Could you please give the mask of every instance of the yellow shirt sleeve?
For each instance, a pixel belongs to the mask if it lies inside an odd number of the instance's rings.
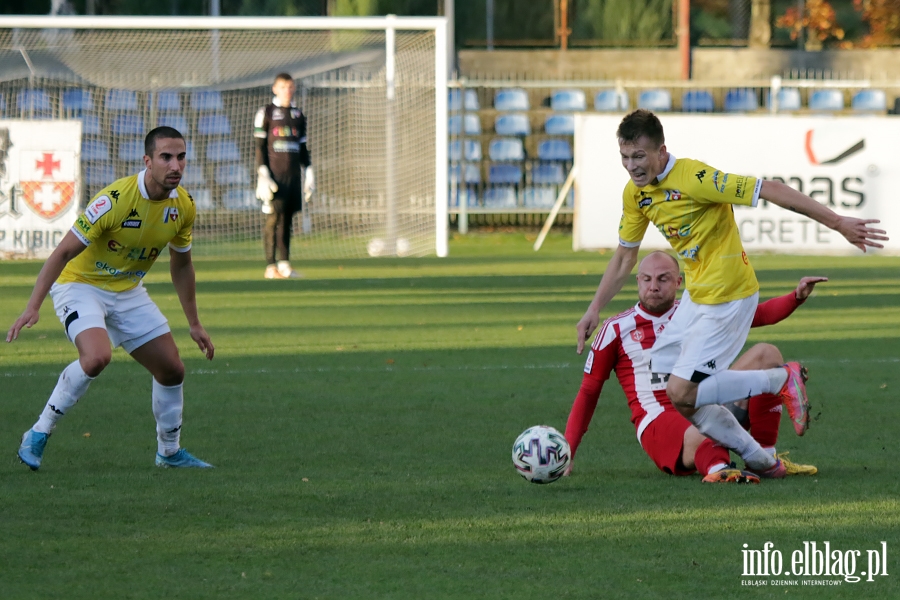
[[[714,168],[697,160],[692,160],[689,169],[690,175],[684,178],[684,192],[691,197],[719,204],[732,204],[750,206],[757,206],[762,180],[752,176],[731,174]]]
[[[633,185],[630,181],[626,186],[623,192],[623,210],[619,226],[619,241],[622,246],[629,247],[636,247],[640,245],[642,241],[650,221],[646,215],[641,211],[634,201]]]
[[[179,203],[183,215],[180,220],[181,226],[176,235],[169,243],[170,247],[183,252],[189,250],[192,245],[192,229],[196,215],[196,210],[194,202],[188,194],[179,187]]]

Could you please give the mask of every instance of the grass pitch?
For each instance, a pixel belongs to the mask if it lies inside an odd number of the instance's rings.
[[[571,477],[547,486],[529,485],[515,473],[510,460],[511,443],[525,427],[543,422],[562,429],[581,378],[583,358],[575,355],[575,324],[587,306],[610,254],[571,253],[569,236],[553,235],[538,254],[521,233],[454,238],[448,259],[396,259],[296,262],[307,277],[296,281],[263,281],[261,261],[201,261],[196,264],[201,317],[217,348],[214,362],[205,362],[190,339],[164,264],[146,280],[151,294],[169,318],[188,370],[183,445],[218,468],[206,472],[154,469],[155,433],[150,407],[150,377],[122,351],[51,437],[40,472],[32,473],[14,457],[20,434],[34,422],[63,367],[77,356],[46,301],[40,323],[0,350],[0,599],[445,598],[561,598],[900,597],[900,500],[895,447],[900,419],[900,258],[754,256],[764,299],[790,291],[804,274],[831,277],[795,315],[777,326],[752,331],[750,342],[769,341],[809,366],[814,419],[807,436],[798,439],[785,419],[778,450],[820,468],[820,475],[748,486],[701,485],[698,477],[674,478],[659,473],[637,445],[622,392],[614,380],[607,384]],[[841,551],[845,568],[856,550],[855,574],[867,569],[867,551],[886,548],[887,574],[851,584],[842,577],[744,576],[744,549],[760,550],[771,541],[790,571],[792,555],[810,541]],[[0,263],[0,323],[7,328],[26,304],[40,263]],[[637,301],[633,282],[603,314],[607,317]]]

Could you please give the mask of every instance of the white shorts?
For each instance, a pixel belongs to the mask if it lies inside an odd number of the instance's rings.
[[[758,303],[758,293],[743,299],[716,305],[697,304],[692,301],[689,293],[685,291],[673,316],[651,349],[651,370],[656,373],[670,373],[680,378],[698,383],[710,375],[726,370],[737,357],[746,341]]]
[[[120,346],[130,353],[144,344],[170,331],[167,320],[149,296],[145,288],[140,284],[134,289],[123,292],[113,292],[99,289],[91,285],[79,283],[54,284],[50,291],[56,313],[65,328],[68,339],[73,342],[78,334],[89,328],[102,328],[106,330],[114,347]]]

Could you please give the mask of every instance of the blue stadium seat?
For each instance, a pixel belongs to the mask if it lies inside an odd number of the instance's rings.
[[[515,208],[517,204],[517,196],[514,188],[507,186],[487,188],[484,193],[484,203],[486,208]]]
[[[886,111],[887,105],[885,91],[877,89],[865,89],[858,92],[851,98],[851,107],[854,111],[863,112],[869,112],[873,111],[880,112]]]
[[[495,132],[501,135],[530,135],[531,131],[530,123],[527,114],[521,113],[499,114],[495,119]]]
[[[0,116],[5,116],[6,109],[7,107],[5,97],[1,92],[0,95]]]
[[[534,165],[531,174],[531,182],[536,185],[558,185],[564,183],[565,179],[565,175],[562,164],[558,163],[543,163]]]
[[[448,103],[448,111],[455,112],[459,111],[463,108],[463,104],[461,101],[461,90],[455,89],[449,90]],[[469,89],[465,90],[464,99],[464,107],[466,111],[477,111],[480,107],[476,91]]]
[[[463,160],[463,145],[465,149],[465,160],[470,161],[477,161],[482,159],[482,152],[480,142],[473,140],[465,139],[467,140],[454,140],[449,143],[448,154],[449,161],[456,162]]]
[[[81,155],[81,161],[109,161],[110,157],[107,143],[99,140],[85,140],[82,142]]]
[[[65,114],[69,115],[78,116],[85,112],[93,111],[94,108],[91,91],[78,88],[74,88],[65,90],[62,95],[62,107]]]
[[[530,104],[527,93],[524,89],[518,88],[498,90],[495,94],[494,103],[494,108],[499,111],[526,111],[530,109]]]
[[[714,112],[714,100],[712,94],[706,90],[687,90],[682,96],[682,103],[681,108],[682,112]]]
[[[102,132],[98,115],[83,115],[80,119],[82,122],[82,136],[99,136]]]
[[[176,113],[162,113],[158,115],[157,126],[167,126],[175,129],[184,135],[189,135],[188,123],[185,117]]]
[[[186,143],[186,160],[191,161],[196,160],[196,155],[194,149],[193,142],[188,140]]]
[[[481,135],[481,124],[479,116],[475,114],[466,114],[464,131],[465,135]],[[455,115],[448,118],[448,135],[463,135],[463,120],[461,115]]]
[[[199,112],[208,111],[215,111],[223,109],[223,104],[220,92],[214,91],[202,91],[198,92],[193,92],[190,97],[190,105],[192,109]]]
[[[551,92],[550,104],[553,111],[585,111],[587,108],[585,94],[582,90],[576,89],[566,89],[564,90],[555,90]]]
[[[214,209],[214,205],[212,198],[211,190],[204,188],[193,188],[189,190],[190,196],[194,199],[194,203],[197,210],[210,210]]]
[[[144,153],[144,144],[143,139],[131,139],[120,142],[118,156],[119,160],[128,162],[139,161],[143,159]]]
[[[759,109],[757,92],[753,89],[749,88],[737,88],[735,89],[729,89],[726,93],[724,100],[724,112],[750,112]]]
[[[614,112],[627,110],[629,105],[629,97],[626,91],[618,92],[614,89],[605,89],[597,92],[594,97],[594,109],[597,111]]]
[[[455,196],[452,191],[448,193],[448,205],[452,208],[459,208],[461,200],[465,201],[467,206],[470,208],[476,208],[478,205],[478,195],[475,190],[465,187],[457,187]]]
[[[778,111],[796,111],[801,110],[802,106],[800,91],[798,88],[780,88],[776,95]],[[767,107],[771,107],[771,91],[766,94],[767,103]]]
[[[85,185],[97,191],[102,188],[108,185],[117,179],[115,170],[112,163],[107,163],[98,164],[89,164],[84,166],[84,181]]]
[[[672,99],[670,94],[667,90],[661,89],[651,89],[642,91],[638,98],[638,107],[657,112],[666,112],[671,110],[672,106]]]
[[[156,93],[156,109],[161,112],[174,111],[181,111],[181,101],[179,93],[175,91],[161,91]]]
[[[489,167],[488,178],[488,182],[492,184],[513,184],[518,185],[522,179],[522,171],[521,167],[517,165],[500,163],[501,164],[491,164]]]
[[[570,114],[552,114],[547,116],[544,125],[544,132],[551,135],[574,135],[574,116]]]
[[[252,181],[247,167],[241,163],[229,163],[216,166],[215,171],[215,182],[226,185],[249,185]]]
[[[225,139],[208,142],[206,150],[206,159],[210,162],[237,162],[241,160],[240,153],[237,144],[232,140]]]
[[[537,147],[537,155],[540,160],[548,160],[569,161],[573,159],[573,154],[571,146],[567,140],[553,139],[548,139],[540,142]]]
[[[825,90],[818,90],[812,93],[809,98],[808,108],[812,111],[817,111],[830,112],[843,110],[844,106],[844,99],[842,91],[835,89],[827,89]]]
[[[205,186],[206,182],[201,165],[197,164],[198,165],[188,165],[185,169],[181,183],[182,186]]]
[[[129,114],[118,114],[113,120],[111,126],[111,132],[115,135],[145,135],[144,124],[141,116]]]
[[[52,108],[49,95],[43,89],[20,90],[17,94],[17,105],[20,115],[25,117],[42,119],[52,117]]]
[[[555,203],[558,192],[553,187],[541,186],[536,187],[529,187],[524,190],[523,197],[523,205],[527,208],[543,208],[548,209],[552,208]]]
[[[498,161],[521,161],[525,159],[524,147],[522,141],[517,138],[493,138],[489,144],[489,156],[491,160]]]
[[[136,94],[133,90],[115,89],[111,89],[106,93],[105,107],[107,110],[118,111],[138,111],[138,103]]]
[[[226,114],[203,114],[199,116],[197,123],[197,133],[201,135],[227,135],[231,133],[230,123]]]
[[[226,209],[240,211],[244,211],[259,210],[260,205],[255,196],[255,191],[244,188],[237,188],[225,191],[222,198],[223,204]]]
[[[477,164],[465,164],[465,171],[463,171],[460,164],[451,165],[448,174],[449,183],[456,183],[457,185],[466,184],[473,185],[481,182],[481,173]]]

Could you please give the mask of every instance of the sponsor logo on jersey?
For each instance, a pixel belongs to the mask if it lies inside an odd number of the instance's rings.
[[[649,195],[644,195],[644,192],[641,192],[641,199],[638,204],[638,208],[645,208],[651,205],[653,200]]]
[[[105,262],[98,261],[94,264],[98,271],[108,274],[114,277],[132,277],[140,279],[146,275],[146,271],[122,271],[112,266]],[[72,313],[76,315],[78,313]]]
[[[272,120],[283,120],[285,115],[283,110],[279,108],[275,108],[272,112]]]
[[[297,119],[301,116],[301,111],[298,109],[290,109],[290,114],[293,119]]]
[[[696,245],[689,249],[678,252],[679,255],[688,260],[696,261],[699,252],[700,246]]]
[[[163,220],[164,223],[167,223],[176,221],[178,217],[178,212],[177,207],[166,207],[164,211]]]
[[[594,357],[594,353],[592,348],[588,353],[584,369],[584,372],[589,374],[592,372],[592,368]]]
[[[298,142],[294,141],[282,140],[275,140],[272,145],[273,151],[278,152],[296,153],[300,151],[300,146]]]
[[[134,248],[127,254],[127,260],[140,261],[148,260],[153,261],[159,256],[161,249],[157,248],[148,248]]]
[[[85,215],[90,223],[93,224],[102,216],[112,209],[112,202],[109,196],[103,195],[94,200],[85,210]]]
[[[658,226],[658,230],[668,239],[676,237],[682,238],[690,236],[691,232],[692,224],[686,224],[679,227],[668,225],[662,225]]]
[[[90,230],[91,226],[87,220],[84,215],[80,215],[76,221],[76,225],[83,233],[87,234]]]
[[[695,175],[701,184],[703,183],[703,180],[706,174],[706,170],[704,169],[699,171],[698,171]]]
[[[712,181],[715,188],[719,193],[724,193],[728,177],[728,173],[723,173],[717,170],[713,173]]]
[[[114,239],[110,239],[107,245],[109,252],[117,252],[123,248],[123,245]]]
[[[122,222],[121,226],[124,228],[134,228],[136,229],[141,227],[142,221],[141,219],[129,219]]]

